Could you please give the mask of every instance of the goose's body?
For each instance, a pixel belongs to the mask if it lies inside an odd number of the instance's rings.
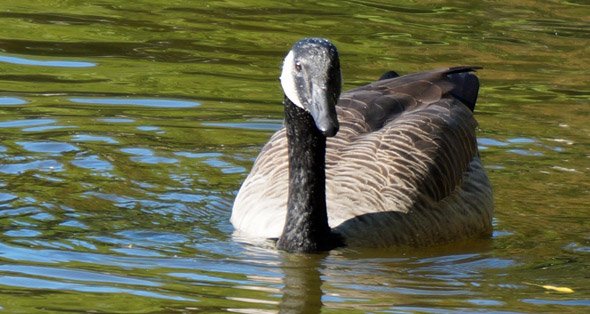
[[[351,246],[379,247],[399,245],[425,245],[490,234],[493,206],[491,186],[479,158],[475,134],[476,123],[473,114],[479,84],[472,67],[456,67],[428,72],[383,79],[341,94],[335,106],[340,129],[334,137],[328,137],[325,150],[325,211],[330,231],[324,231],[318,238],[336,235],[339,240],[329,248],[344,244]],[[305,165],[290,170],[290,165],[299,160],[298,156],[289,157],[288,149],[289,109],[308,112],[293,105],[292,98],[302,98],[301,94],[293,96],[293,92],[285,90],[286,127],[276,132],[262,150],[236,198],[232,213],[231,221],[238,232],[247,236],[263,238],[284,238],[289,224],[307,224],[296,220],[302,214],[294,209],[288,219],[288,206],[294,207],[301,197],[289,196],[290,188],[295,195],[294,176],[302,176],[302,184],[322,175],[308,173]],[[294,129],[292,137],[300,137],[298,129]],[[300,150],[299,155],[305,160],[306,152]],[[308,251],[312,249],[287,249],[293,251]],[[323,207],[321,203],[307,207]]]

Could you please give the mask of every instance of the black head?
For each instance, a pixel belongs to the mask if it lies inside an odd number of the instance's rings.
[[[339,127],[335,107],[341,92],[341,74],[338,53],[336,47],[326,39],[318,38],[305,38],[295,44],[284,60],[281,78],[281,84],[286,97],[295,105],[305,110],[311,114],[319,131],[326,136],[334,136],[337,132]]]

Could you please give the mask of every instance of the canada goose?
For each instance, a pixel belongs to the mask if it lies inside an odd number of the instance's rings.
[[[380,80],[341,94],[341,77],[339,59],[335,46],[326,39],[306,38],[296,43],[285,58],[280,79],[284,93],[285,127],[276,132],[262,149],[250,173],[238,192],[232,211],[231,221],[239,235],[261,238],[278,238],[277,249],[294,252],[312,252],[329,250],[341,246],[383,247],[400,245],[421,246],[465,238],[491,235],[493,209],[492,190],[480,160],[475,135],[476,123],[473,114],[479,87],[478,79],[472,72],[479,67],[455,67],[397,77],[396,72],[388,72]]]

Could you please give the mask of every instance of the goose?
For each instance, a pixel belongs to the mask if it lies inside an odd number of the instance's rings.
[[[378,81],[341,93],[342,82],[339,57],[336,47],[325,38],[306,38],[296,42],[284,59],[280,81],[284,94],[284,127],[277,131],[263,147],[235,199],[230,220],[239,236],[250,238],[275,239],[277,249],[289,252],[320,252],[342,247],[365,247],[426,246],[463,239],[490,236],[492,229],[493,201],[491,186],[479,156],[475,133],[477,123],[473,116],[480,83],[474,73],[480,67],[460,66],[401,76],[392,71],[385,73]]]

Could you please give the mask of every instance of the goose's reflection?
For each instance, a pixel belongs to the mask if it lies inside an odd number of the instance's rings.
[[[327,254],[292,254],[284,253],[281,266],[284,275],[283,280],[282,297],[279,308],[279,313],[320,313],[322,306],[322,293],[321,264]]]
[[[417,248],[404,247],[392,248],[346,248],[320,254],[306,254],[286,253],[275,249],[273,241],[249,243],[234,233],[234,241],[245,243],[244,259],[252,261],[255,267],[251,269],[250,283],[259,282],[255,290],[264,292],[257,297],[247,297],[248,302],[254,302],[265,307],[260,308],[232,309],[232,311],[244,313],[297,313],[319,313],[325,310],[334,310],[343,306],[363,312],[372,311],[373,307],[365,307],[368,301],[379,299],[377,307],[386,306],[391,310],[399,308],[410,312],[423,310],[420,304],[424,304],[425,296],[441,297],[463,295],[471,293],[465,287],[474,276],[485,276],[487,271],[505,268],[515,264],[511,260],[490,256],[495,241],[488,239],[465,240],[433,247]]]

